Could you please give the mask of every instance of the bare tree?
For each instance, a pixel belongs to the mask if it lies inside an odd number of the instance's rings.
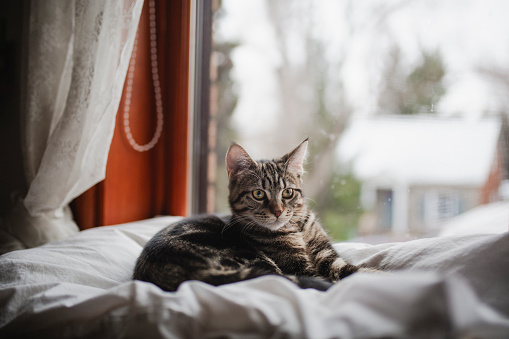
[[[326,58],[327,51],[324,43],[314,32],[316,18],[313,14],[317,2],[307,1],[296,2],[289,0],[281,1],[267,1],[268,16],[275,33],[281,63],[277,71],[277,77],[281,107],[278,123],[282,131],[274,143],[274,147],[288,144],[289,139],[295,144],[305,136],[310,136],[313,157],[309,160],[308,171],[306,182],[308,195],[316,199],[329,184],[332,171],[337,140],[343,131],[352,113],[344,93],[340,72],[347,55],[346,51],[337,60],[330,60]],[[298,58],[301,62],[292,61],[290,41],[297,33],[301,41],[303,47]],[[342,20],[348,20],[346,13],[338,13]],[[347,48],[346,44],[343,49]]]
[[[270,147],[275,148],[288,145],[289,141],[295,144],[305,136],[309,136],[311,140],[311,151],[312,157],[309,162],[306,183],[306,193],[320,204],[320,199],[325,199],[328,195],[323,193],[329,190],[335,162],[335,151],[339,140],[353,113],[353,109],[345,92],[345,85],[341,74],[352,47],[360,33],[368,29],[381,36],[390,34],[386,25],[387,18],[415,1],[409,0],[382,4],[370,7],[369,13],[364,13],[359,3],[354,1],[344,1],[341,10],[336,13],[338,22],[342,22],[345,34],[339,46],[333,46],[340,51],[333,60],[327,57],[328,47],[322,37],[316,33],[317,20],[316,11],[318,2],[310,0],[297,1],[291,0],[266,0],[269,21],[274,30],[281,62],[277,72],[277,80],[279,88],[280,111],[279,116],[275,119],[278,129]],[[303,46],[297,59],[292,55],[295,51],[291,44],[298,36]],[[401,98],[388,98],[397,105],[402,102]],[[394,89],[391,94],[399,95],[403,92]],[[361,13],[363,20],[356,20]],[[295,58],[302,62],[294,62]],[[398,52],[395,47],[392,52]]]

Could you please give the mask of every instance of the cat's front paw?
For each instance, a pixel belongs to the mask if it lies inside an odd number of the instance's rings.
[[[339,280],[344,278],[350,275],[359,271],[361,269],[357,266],[349,264],[345,264],[345,265],[341,267],[341,268],[337,274],[337,277]]]
[[[335,263],[337,265],[333,271],[334,272],[332,277],[333,281],[337,281],[349,276],[352,274],[359,272],[370,273],[386,273],[376,268],[359,266],[354,265],[346,263],[341,259],[337,259]]]
[[[336,282],[358,271],[359,267],[351,264],[346,263],[342,258],[336,258],[334,262],[332,264],[330,268],[329,278],[334,282]]]

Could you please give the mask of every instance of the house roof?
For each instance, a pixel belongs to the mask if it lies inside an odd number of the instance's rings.
[[[392,116],[353,121],[342,137],[339,148],[340,161],[352,164],[354,173],[362,180],[390,183],[456,185],[481,185],[487,178],[496,154],[497,143],[501,127],[499,119],[484,119],[476,121],[468,121],[452,118],[448,119],[428,116]]]

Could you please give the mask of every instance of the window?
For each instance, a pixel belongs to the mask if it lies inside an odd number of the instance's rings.
[[[436,228],[440,226],[448,220],[464,212],[464,203],[462,198],[458,191],[453,190],[449,191],[438,191],[432,190],[423,195],[422,206],[422,211],[421,215],[425,227],[430,228]],[[465,195],[468,197],[469,194]]]
[[[306,137],[310,137],[310,155],[305,180],[308,203],[319,215],[337,240],[361,236],[387,234],[388,240],[439,234],[451,218],[485,203],[502,200],[503,195],[498,190],[507,178],[507,126],[509,79],[506,64],[509,53],[509,23],[504,16],[509,5],[503,1],[442,2],[430,1],[394,1],[364,2],[341,0],[319,2],[307,0],[277,1],[250,0],[211,2],[210,8],[204,8],[211,16],[211,37],[210,62],[205,61],[208,90],[207,125],[200,128],[207,136],[202,156],[208,163],[198,195],[205,200],[199,212],[227,212],[227,179],[223,159],[231,141],[238,141],[256,158],[278,157],[290,150]]]
[[[452,194],[453,195],[447,194],[438,194],[438,204],[437,208],[438,210],[438,218],[441,220],[446,220],[455,216],[459,214],[460,208],[460,201],[457,196],[458,195]]]

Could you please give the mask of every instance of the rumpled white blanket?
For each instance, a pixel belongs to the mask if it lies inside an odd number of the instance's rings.
[[[214,338],[218,337],[249,338],[509,338],[509,234],[433,238],[373,246],[364,244],[344,243],[335,246],[339,253],[351,263],[382,267],[392,272],[386,274],[358,273],[341,281],[328,291],[302,290],[283,278],[266,277],[219,287],[215,287],[199,282],[187,282],[175,293],[164,292],[152,284],[130,280],[135,261],[146,241],[158,230],[176,219],[170,216],[122,225],[98,228],[82,232],[68,239],[32,249],[17,251],[0,256],[0,337],[97,338],[131,337],[136,338]]]

